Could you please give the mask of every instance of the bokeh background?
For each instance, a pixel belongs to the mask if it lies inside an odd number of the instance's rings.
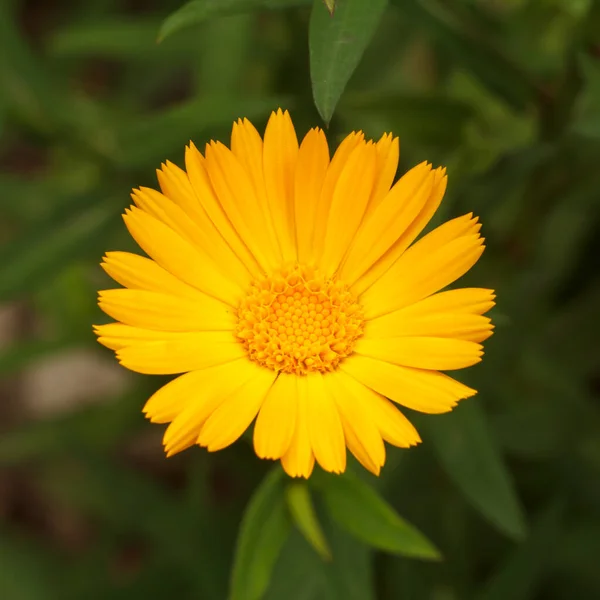
[[[156,184],[154,170],[167,158],[182,165],[184,145],[191,139],[200,147],[212,137],[228,142],[232,120],[246,115],[261,129],[273,108],[289,108],[300,135],[321,121],[312,98],[308,37],[311,3],[291,0],[200,2],[209,18],[156,41],[162,22],[182,5],[176,0],[1,0],[0,15],[0,595],[3,600],[51,600],[165,598],[225,600],[238,530],[247,502],[271,466],[255,458],[247,439],[213,456],[198,448],[166,460],[161,447],[162,427],[144,422],[140,410],[144,400],[167,379],[126,373],[94,339],[90,324],[107,322],[96,306],[96,290],[112,286],[97,264],[105,250],[135,250],[120,218],[132,186]],[[443,562],[422,562],[368,548],[322,517],[334,561],[323,561],[297,531],[285,544],[270,576],[267,600],[527,600],[600,598],[600,377],[600,281],[598,277],[600,188],[600,3],[593,0],[397,0],[391,2],[335,111],[327,133],[333,147],[350,130],[362,129],[373,138],[391,130],[401,138],[401,171],[425,159],[448,166],[449,191],[436,222],[473,211],[482,218],[488,251],[462,283],[497,289],[496,333],[487,343],[485,362],[458,376],[481,392],[449,415],[415,418],[425,442],[409,452],[392,448],[381,478],[362,475],[400,514],[419,527],[443,552]],[[230,15],[209,15],[228,7]]]

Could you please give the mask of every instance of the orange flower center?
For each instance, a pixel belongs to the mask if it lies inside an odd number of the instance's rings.
[[[295,265],[275,275],[253,283],[250,291],[238,309],[238,323],[235,333],[243,344],[250,359],[268,368],[281,372],[302,375],[311,372],[326,372],[334,370],[343,359],[352,353],[356,340],[363,334],[364,318],[362,309],[352,294],[342,282],[324,278],[313,268]]]

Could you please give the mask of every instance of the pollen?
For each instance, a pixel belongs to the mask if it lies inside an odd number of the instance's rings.
[[[302,375],[311,372],[326,372],[334,370],[343,359],[352,353],[356,341],[364,332],[364,318],[362,308],[354,296],[340,280],[324,278],[315,268],[296,265],[276,274],[253,283],[249,292],[238,308],[238,322],[235,332],[236,337],[241,341],[250,359],[265,367],[280,372]]]

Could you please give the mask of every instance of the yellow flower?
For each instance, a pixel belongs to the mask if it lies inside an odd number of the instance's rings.
[[[100,291],[99,307],[118,322],[95,327],[100,343],[116,351],[119,362],[130,370],[148,374],[183,374],[154,393],[143,410],[153,423],[170,423],[163,438],[169,456],[197,443],[213,452],[234,443],[256,418],[253,447],[260,458],[279,459],[288,475],[310,477],[315,460],[327,471],[342,473],[346,466],[346,446],[368,470],[378,474],[385,461],[385,442],[407,448],[421,441],[417,432],[391,401],[424,413],[443,413],[476,392],[439,371],[465,368],[482,360],[482,341],[493,333],[490,319],[482,315],[494,305],[492,290],[475,288],[440,291],[468,271],[484,251],[477,221],[471,214],[451,220],[414,243],[439,206],[446,188],[445,170],[422,162],[394,183],[399,153],[398,139],[386,134],[376,143],[365,140],[362,132],[348,135],[331,158],[323,130],[311,129],[299,145],[289,113],[280,111],[271,115],[263,139],[247,119],[234,123],[230,149],[218,142],[209,143],[203,156],[192,143],[185,151],[186,172],[169,162],[157,172],[162,193],[146,187],[133,191],[134,206],[124,212],[125,225],[149,258],[123,252],[107,252],[102,267],[125,288]]]

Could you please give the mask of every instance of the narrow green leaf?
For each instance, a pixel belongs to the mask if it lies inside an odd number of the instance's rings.
[[[401,555],[430,560],[440,559],[440,553],[435,547],[420,531],[400,517],[390,505],[370,486],[349,472],[341,476],[328,476],[318,483],[328,510],[334,520],[342,527],[359,539],[376,548]]]
[[[145,19],[141,18],[127,19],[120,14],[118,18],[87,21],[82,23],[71,23],[53,33],[49,41],[49,52],[56,57],[70,57],[99,56],[120,59],[144,59],[153,51],[157,50],[155,42],[155,34],[158,24],[155,18]]]
[[[42,178],[24,177],[4,172],[0,174],[0,189],[2,189],[2,215],[5,220],[20,225],[32,223],[36,221],[40,222],[50,217],[55,206],[67,201],[68,197],[64,189],[60,188],[52,178],[48,177]],[[13,236],[18,232],[12,232]]]
[[[20,33],[11,3],[1,1],[0,6],[0,99],[10,112],[17,116],[20,120],[37,131],[45,134],[53,132],[62,124],[64,103],[49,72],[38,64],[26,41]]]
[[[592,516],[583,514],[573,519],[571,515],[560,536],[554,542],[555,553],[550,557],[552,573],[568,574],[564,581],[565,587],[569,587],[573,580],[578,580],[585,585],[593,585],[594,592],[600,588],[600,576],[597,557],[600,556],[600,521],[597,515]],[[575,595],[569,590],[569,594],[557,595],[556,598],[592,598],[594,594],[581,594]],[[597,481],[597,466],[587,473],[594,473],[593,478]],[[578,473],[580,478],[583,474]]]
[[[331,15],[322,0],[314,0],[309,29],[310,67],[314,102],[324,122],[329,123],[338,102],[351,76],[358,64],[373,35],[387,5],[387,0],[372,0],[368,3],[361,0],[337,0],[334,15]]]
[[[6,300],[25,292],[37,289],[74,260],[81,258],[84,254],[98,251],[102,241],[118,219],[118,213],[108,201],[93,197],[87,203],[79,199],[71,205],[58,211],[45,222],[36,224],[3,248],[0,254],[0,300]]]
[[[424,2],[417,0],[393,0],[394,5],[418,27],[426,31],[440,48],[444,52],[461,67],[468,70],[484,85],[491,91],[501,97],[514,108],[522,110],[528,109],[537,99],[540,93],[538,86],[528,72],[511,60],[477,24],[465,22],[458,10],[453,9],[452,3],[434,1]]]
[[[0,563],[2,567],[0,571],[0,597],[9,600],[58,600],[59,596],[56,591],[57,570],[61,570],[66,566],[57,559],[56,553],[37,545],[32,539],[25,538],[16,531],[7,530],[4,525],[0,531]]]
[[[140,409],[146,393],[142,390],[121,395],[82,409],[52,418],[35,420],[6,432],[0,437],[0,466],[14,466],[32,461],[39,463],[70,455],[99,452],[104,453],[137,430],[138,426],[145,424]]]
[[[323,559],[330,560],[332,555],[327,541],[317,517],[310,495],[308,486],[303,482],[296,482],[288,485],[286,489],[286,499],[293,519],[299,530]]]
[[[37,481],[40,488],[51,500],[71,509],[74,513],[87,516],[95,522],[102,523],[103,530],[134,536],[148,541],[151,546],[161,548],[160,564],[176,563],[180,566],[180,574],[201,572],[203,577],[197,577],[197,594],[199,598],[214,600],[224,598],[225,592],[224,582],[219,580],[220,566],[229,554],[221,537],[212,526],[215,517],[198,520],[200,508],[182,505],[181,500],[157,479],[125,466],[117,459],[110,459],[107,452],[94,454],[82,452],[70,455],[45,467]],[[113,594],[103,595],[83,594],[71,597],[114,598]]]
[[[207,129],[225,125],[229,130],[233,121],[241,116],[251,119],[264,117],[268,112],[281,106],[291,108],[289,99],[284,97],[266,96],[264,97],[215,94],[202,97],[133,121],[131,125],[122,128],[119,135],[119,165],[129,167],[145,167],[153,162],[158,163],[172,152],[181,152],[190,139],[196,139],[204,134]]]
[[[571,125],[572,130],[578,134],[583,136],[597,139],[600,138],[600,68],[597,61],[584,55],[580,57],[579,62],[582,75],[584,88],[577,101],[576,110],[576,114]]]
[[[519,539],[524,538],[526,527],[523,512],[515,491],[512,480],[488,428],[485,416],[477,401],[464,401],[451,413],[418,419],[426,442],[430,441],[447,473],[469,501],[477,509],[497,527],[512,538]]]
[[[182,29],[193,25],[197,25],[211,18],[262,9],[283,9],[307,4],[311,0],[192,0],[173,13],[164,21],[159,31],[158,38],[159,43],[165,38]]]
[[[562,513],[562,505],[556,502],[546,510],[533,524],[530,535],[521,545],[517,547],[507,560],[491,578],[482,593],[477,596],[477,600],[504,600],[508,597],[512,600],[533,600],[536,596],[536,588],[543,574],[560,533],[560,525]]]
[[[233,565],[229,600],[259,600],[264,594],[268,586],[272,570],[283,546],[291,531],[291,521],[285,505],[284,476],[280,467],[275,467],[256,490],[247,507],[240,527]]]
[[[202,90],[203,95],[213,95],[234,96],[243,89],[249,52],[255,43],[255,22],[251,15],[245,14],[241,14],[215,20],[203,31],[202,40],[198,48],[199,54],[195,68],[197,75],[197,89]],[[214,49],[222,44],[227,48],[227,52],[215,52]],[[185,37],[178,36],[173,40]]]
[[[368,116],[384,117],[392,125],[395,131],[401,134],[403,144],[429,144],[435,147],[455,148],[464,135],[475,114],[474,108],[465,102],[440,95],[405,93],[380,93],[365,92],[361,93],[347,93],[339,103],[338,113],[344,116],[347,122],[357,123],[357,127],[361,127],[361,120]]]
[[[331,516],[324,514],[321,519],[326,536],[330,543],[334,559],[330,561],[323,561],[309,544],[299,531],[293,531],[285,545],[274,569],[271,581],[264,600],[375,600],[371,551],[367,546],[349,535],[331,522]]]

